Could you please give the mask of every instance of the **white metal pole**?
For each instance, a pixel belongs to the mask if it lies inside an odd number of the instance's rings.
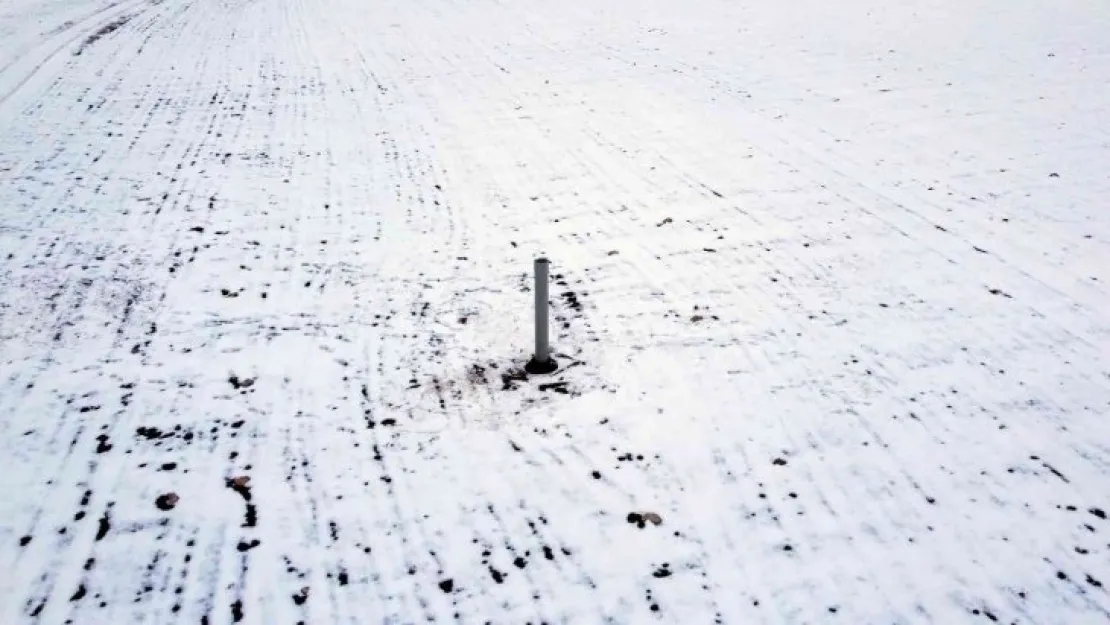
[[[530,373],[550,373],[557,369],[557,363],[550,357],[548,304],[549,296],[549,271],[550,263],[548,259],[541,257],[534,260],[535,286],[535,349],[533,358],[525,369]]]

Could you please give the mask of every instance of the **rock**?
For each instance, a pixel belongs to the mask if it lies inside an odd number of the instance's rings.
[[[299,593],[291,597],[296,605],[303,605],[307,601],[309,594],[310,587],[306,586],[301,588]]]
[[[167,511],[171,510],[176,506],[179,501],[179,496],[171,492],[160,495],[156,500],[155,503],[160,510]]]
[[[656,513],[652,512],[645,512],[641,514],[641,515],[644,520],[653,524],[657,526],[662,524],[662,519],[660,515]]]

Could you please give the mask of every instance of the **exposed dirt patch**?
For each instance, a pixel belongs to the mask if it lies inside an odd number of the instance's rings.
[[[126,24],[133,17],[129,15],[124,15],[103,26],[92,34],[88,36],[82,44],[74,53],[75,57],[81,55],[86,48],[94,44],[102,38],[114,32]]]

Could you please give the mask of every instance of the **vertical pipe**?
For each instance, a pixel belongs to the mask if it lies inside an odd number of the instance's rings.
[[[547,374],[556,371],[558,366],[555,360],[551,357],[548,340],[549,334],[548,302],[549,298],[549,260],[541,257],[534,260],[535,284],[535,349],[533,357],[526,365],[525,370],[531,374]]]
[[[548,316],[549,260],[541,257],[534,260],[535,278],[535,344],[534,361],[539,365],[545,365],[550,359],[548,339],[549,325]]]

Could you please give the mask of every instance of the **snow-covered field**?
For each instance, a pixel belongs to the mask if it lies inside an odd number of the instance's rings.
[[[0,624],[583,623],[1106,623],[1110,618],[1110,9],[1104,0],[739,1],[691,0],[0,0]],[[530,352],[531,259],[552,258],[553,344],[563,368],[540,379],[519,372]]]

